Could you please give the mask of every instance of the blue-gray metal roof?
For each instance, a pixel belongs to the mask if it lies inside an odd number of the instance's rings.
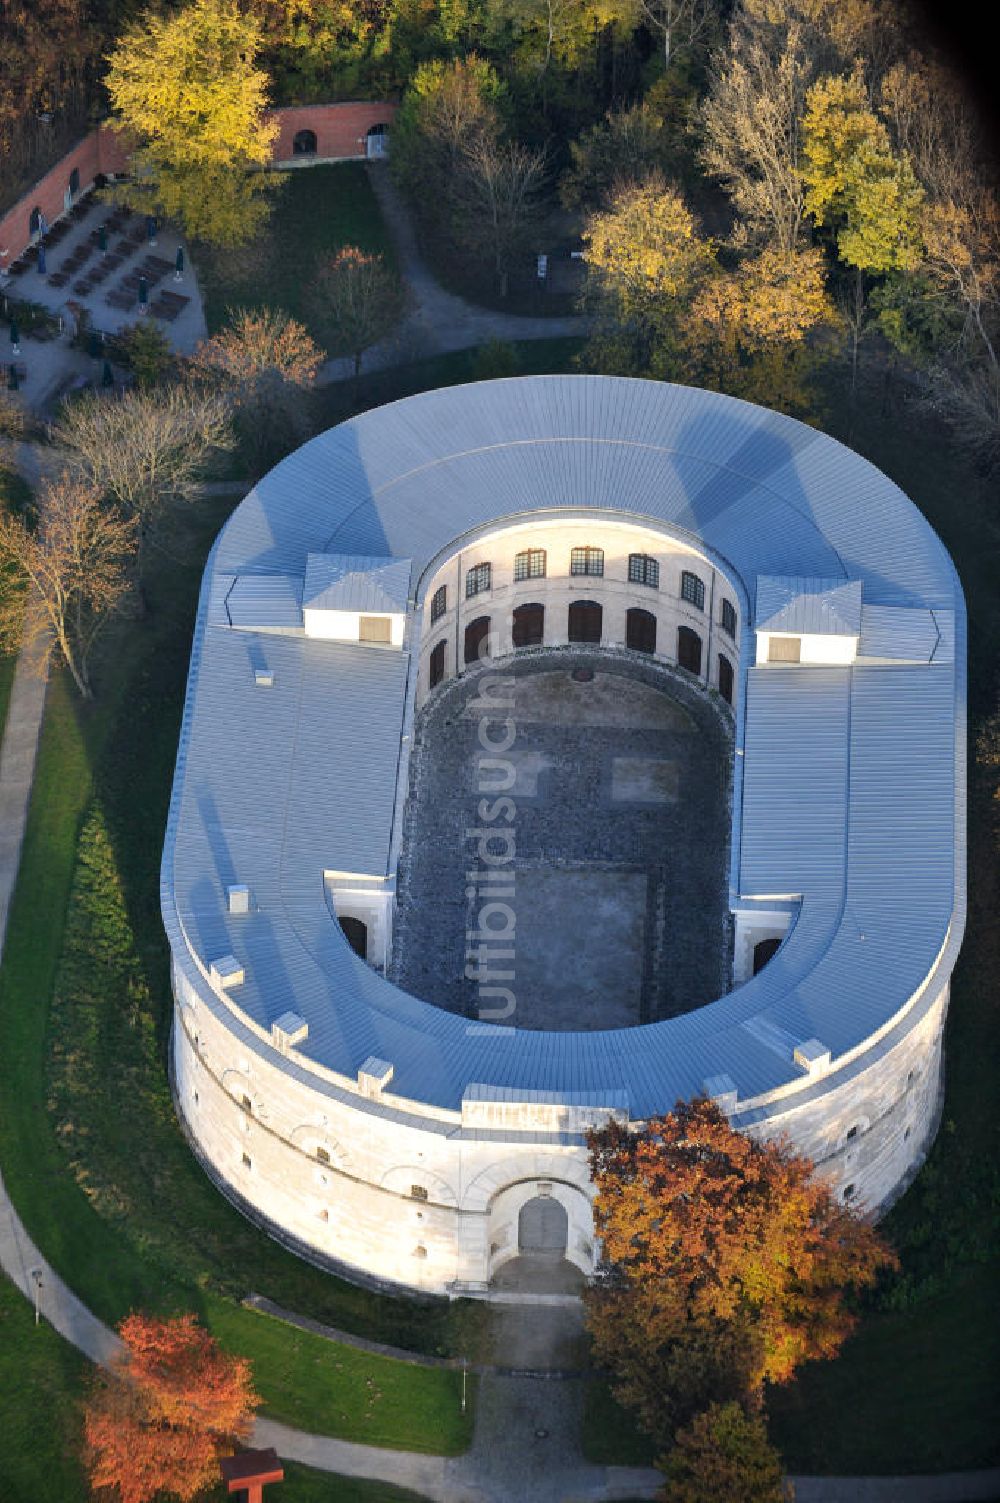
[[[809,579],[762,575],[757,578],[755,618],[757,630],[781,633],[808,634],[858,635],[860,630],[862,603],[861,579]]]
[[[665,1109],[715,1075],[731,1075],[742,1101],[804,1078],[791,1053],[804,1039],[819,1038],[837,1058],[892,1022],[926,979],[942,985],[956,957],[964,922],[964,603],[954,568],[940,541],[899,488],[857,454],[799,422],[710,392],[644,381],[564,376],[507,380],[431,392],[361,415],[306,444],[261,481],[221,532],[205,573],[164,863],[164,920],[181,964],[186,947],[204,964],[230,952],[245,964],[247,981],[229,997],[264,1029],[291,1005],[310,1025],[301,1053],[349,1079],[371,1054],[394,1065],[391,1093],[456,1111],[469,1088],[626,1096],[635,1118]],[[779,954],[757,977],[711,1005],[663,1023],[615,1031],[547,1033],[476,1025],[404,994],[355,957],[332,920],[323,889],[323,870],[380,872],[388,854],[407,655],[231,629],[218,607],[235,577],[258,572],[303,577],[310,552],[413,559],[413,587],[421,600],[431,564],[465,534],[533,512],[585,508],[640,520],[708,552],[744,599],[733,838],[733,897],[795,899],[798,916]],[[752,604],[760,575],[861,585],[865,607],[905,608],[913,617],[868,616],[869,640],[893,659],[844,668],[754,667]],[[248,917],[226,912],[225,884],[247,882],[257,905]],[[927,611],[944,645],[913,662],[926,643]],[[274,673],[273,688],[257,688],[252,669],[262,658]]]
[[[403,613],[407,606],[411,561],[330,553],[311,553],[307,556],[302,597],[304,608],[356,612]]]

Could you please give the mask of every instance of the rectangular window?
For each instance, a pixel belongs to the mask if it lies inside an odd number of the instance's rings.
[[[641,584],[653,588],[658,588],[659,582],[659,562],[647,554],[629,554],[628,582]]]
[[[445,614],[447,607],[447,587],[444,584],[435,591],[432,599],[430,617],[432,625]]]
[[[248,1113],[252,1113],[252,1103],[251,1098],[247,1095],[243,1095],[241,1099],[241,1104],[244,1111]]]
[[[389,616],[365,616],[360,616],[359,641],[383,645],[388,645],[391,641],[391,622]]]
[[[598,548],[586,546],[571,549],[571,576],[604,576],[604,551]]]
[[[331,1160],[329,1151],[323,1147],[316,1147],[316,1158],[321,1163],[330,1164]]]
[[[774,663],[800,663],[801,640],[798,636],[782,637],[772,635],[769,639],[768,656],[768,661]]]
[[[428,1192],[425,1186],[417,1184],[412,1184],[410,1193],[412,1198],[424,1201],[428,1201]]]
[[[466,598],[472,598],[491,589],[492,577],[492,567],[490,563],[482,563],[474,566],[467,571],[466,578]]]
[[[529,549],[516,554],[514,562],[514,582],[536,578],[542,578],[546,576],[546,551],[541,549]]]
[[[252,1162],[250,1156],[246,1153],[242,1153],[242,1162],[245,1168],[250,1169],[252,1168]]]
[[[694,573],[687,571],[683,571],[681,581],[681,593],[682,599],[700,610],[704,610],[705,588],[703,581]]]
[[[728,634],[731,638],[735,638],[737,621],[735,608],[730,601],[723,599],[721,607],[721,622],[722,630]]]

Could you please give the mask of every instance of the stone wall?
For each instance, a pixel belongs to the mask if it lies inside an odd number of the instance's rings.
[[[16,259],[36,238],[31,229],[32,212],[37,208],[51,225],[91,188],[99,175],[124,174],[128,169],[128,153],[120,134],[103,124],[94,129],[57,163],[0,220],[0,271]],[[368,135],[374,126],[390,127],[398,106],[391,102],[365,101],[292,107],[271,112],[280,124],[271,159],[276,166],[305,166],[325,161],[364,159],[369,154]],[[316,151],[309,154],[295,154],[294,138],[302,130],[311,130],[316,138]],[[80,179],[75,193],[70,192],[70,179],[75,170]]]
[[[491,620],[491,655],[501,658],[512,650],[512,613],[520,604],[537,603],[545,606],[545,647],[568,643],[568,609],[574,600],[592,600],[603,606],[602,643],[607,646],[625,644],[628,610],[638,608],[656,616],[656,657],[676,663],[678,628],[686,625],[702,639],[702,683],[719,689],[719,658],[722,654],[738,679],[740,616],[739,597],[725,576],[698,552],[648,528],[583,517],[575,521],[538,521],[488,534],[462,550],[457,550],[429,577],[422,600],[419,703],[430,688],[430,654],[443,641],[445,679],[464,669],[464,633],[470,622],[487,615]],[[586,545],[604,550],[604,576],[573,576],[570,572],[571,549]],[[514,581],[514,555],[532,548],[546,551],[546,577]],[[629,554],[647,554],[660,565],[657,587],[628,582]],[[492,588],[467,599],[465,577],[478,564],[489,562],[492,568]],[[704,585],[704,607],[699,609],[681,597],[681,575],[685,570],[695,574]],[[442,586],[446,592],[447,610],[431,623],[431,601]],[[723,599],[734,608],[735,636],[720,626]]]

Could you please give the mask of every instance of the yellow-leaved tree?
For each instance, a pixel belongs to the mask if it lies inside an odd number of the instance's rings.
[[[829,76],[819,79],[808,92],[803,124],[805,207],[817,225],[833,230],[839,259],[854,271],[853,287],[844,307],[852,333],[852,389],[856,382],[859,343],[866,327],[868,311],[867,277],[914,270],[922,257],[919,217],[924,194],[907,155],[892,152],[887,128],[872,110],[861,75],[856,73],[848,77]]]
[[[267,216],[267,176],[258,170],[268,164],[278,125],[266,116],[268,76],[255,65],[262,41],[259,23],[230,0],[196,0],[174,13],[149,13],[125,30],[110,56],[106,84],[115,111],[114,122],[134,144],[131,160],[135,180],[122,191],[133,205],[178,221],[192,238],[233,246],[251,238]]]

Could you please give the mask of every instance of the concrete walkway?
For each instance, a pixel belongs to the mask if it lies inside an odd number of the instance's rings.
[[[476,306],[442,288],[420,256],[409,211],[398,193],[386,162],[369,162],[366,170],[383,218],[394,241],[398,266],[409,293],[410,311],[396,332],[364,353],[363,372],[369,373],[436,355],[475,347],[493,340],[508,342],[584,335],[589,324],[583,316],[545,318],[511,314]],[[327,361],[318,379],[323,385],[353,377],[353,361],[348,358]]]

